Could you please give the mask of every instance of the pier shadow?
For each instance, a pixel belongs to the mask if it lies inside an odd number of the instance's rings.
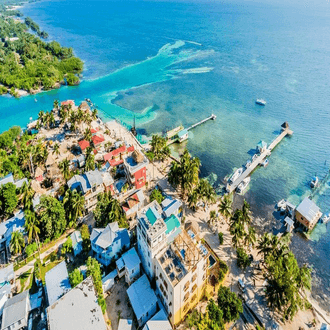
[[[274,135],[280,135],[281,134],[281,130],[276,130],[271,133]]]
[[[255,148],[251,148],[247,153],[248,155],[252,156],[257,153],[256,149]]]

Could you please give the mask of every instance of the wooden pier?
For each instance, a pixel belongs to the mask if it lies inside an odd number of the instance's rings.
[[[271,155],[271,151],[275,148],[278,143],[280,143],[283,138],[288,135],[292,135],[294,131],[290,130],[288,123],[284,123],[282,126],[282,130],[281,134],[274,139],[272,143],[253,160],[249,167],[247,167],[243,173],[233,182],[231,183],[227,183],[226,189],[228,193],[235,191],[235,190],[242,181],[246,178],[255,170],[257,166],[261,165],[264,162],[265,158]]]
[[[187,131],[188,131],[208,121],[209,120],[214,120],[216,119],[216,115],[212,114],[212,115],[197,123],[193,125],[188,128],[187,127]]]

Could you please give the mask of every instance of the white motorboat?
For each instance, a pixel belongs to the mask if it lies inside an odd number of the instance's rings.
[[[267,167],[269,163],[269,161],[267,157],[264,162],[261,164],[263,167]]]
[[[254,102],[259,105],[265,106],[267,102],[263,99],[258,99]]]
[[[325,214],[322,218],[322,223],[326,224],[327,223],[330,221],[330,212],[329,214]]]
[[[283,199],[277,203],[277,209],[282,212],[286,211],[286,201]]]
[[[254,154],[252,157],[252,162],[256,160],[257,159],[259,155],[258,154]]]
[[[246,178],[238,185],[237,190],[238,193],[243,193],[245,189],[246,189],[249,184],[251,180],[251,179],[252,178],[248,177]]]
[[[247,168],[252,164],[251,160],[248,160],[245,165],[245,168]]]
[[[316,188],[318,185],[319,180],[317,176],[313,177],[310,183],[311,188]]]
[[[238,179],[243,172],[243,168],[240,168],[236,170],[229,180],[231,182],[233,182]]]

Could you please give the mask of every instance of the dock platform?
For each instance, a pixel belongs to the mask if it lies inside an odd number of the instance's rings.
[[[250,166],[246,168],[244,172],[233,182],[231,184],[227,183],[226,188],[226,189],[228,193],[232,193],[244,179],[248,177],[256,168],[256,167],[260,165],[264,162],[265,158],[271,155],[271,151],[281,142],[284,137],[288,135],[290,136],[294,133],[293,132],[289,127],[290,126],[286,123],[282,124],[282,129],[281,134],[276,137],[268,147],[268,148],[261,152],[260,155],[253,160]]]
[[[216,119],[216,115],[212,114],[212,115],[197,123],[187,128],[187,132],[188,131],[208,121],[209,120],[214,120]]]

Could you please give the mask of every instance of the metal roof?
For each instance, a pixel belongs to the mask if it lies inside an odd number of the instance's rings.
[[[161,218],[161,216],[153,206],[150,206],[148,210],[146,211],[146,215],[151,225],[153,226],[157,220],[157,219]]]
[[[14,178],[12,173],[10,173],[4,177],[0,179],[0,188],[3,184],[4,185],[8,183],[14,183]]]
[[[49,305],[51,305],[54,303],[66,293],[71,289],[70,281],[69,280],[68,273],[65,261],[62,262],[50,270],[46,273],[45,278],[47,294]]]
[[[180,222],[177,217],[173,214],[171,214],[171,216],[165,219],[165,223],[167,228],[166,233],[167,234],[168,234],[174,230],[175,228],[179,228],[180,226]]]
[[[24,228],[25,220],[24,216],[24,212],[22,210],[17,213],[11,218],[4,222],[0,223],[0,236],[2,236],[6,234],[7,233],[11,233],[15,231],[22,231]]]
[[[148,279],[146,275],[144,274],[127,289],[127,293],[133,309],[136,316],[138,320],[144,315],[152,309],[157,303],[157,298],[154,292],[151,287]]]
[[[97,302],[94,285],[91,277],[88,277],[58,300],[51,306],[47,308],[48,320],[48,330],[71,330],[75,329],[84,330],[106,330],[107,328],[102,313],[101,309]]]
[[[157,313],[148,321],[143,329],[144,330],[172,330],[172,327],[163,309],[162,309]]]
[[[182,202],[179,200],[175,199],[170,202],[170,203],[168,202],[164,203],[165,207],[164,207],[162,202],[163,209],[163,213],[164,213],[166,217],[170,217],[173,214],[182,206]]]
[[[304,198],[304,199],[299,205],[296,210],[304,217],[310,222],[311,222],[320,211],[320,208],[311,200],[307,197]]]
[[[126,268],[129,270],[133,269],[138,266],[141,262],[141,261],[134,247],[123,254],[122,258],[124,262]]]
[[[78,243],[82,242],[82,239],[80,231],[76,231],[78,230],[75,231],[70,235],[72,242],[73,249]]]
[[[0,283],[2,283],[14,279],[15,273],[14,275],[14,271],[13,264],[12,263],[7,266],[8,267],[2,268],[0,270]]]

